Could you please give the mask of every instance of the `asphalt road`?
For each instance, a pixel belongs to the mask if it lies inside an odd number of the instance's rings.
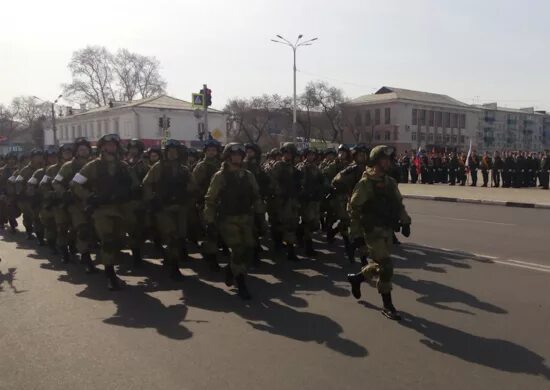
[[[124,267],[121,272],[128,285],[123,292],[107,293],[102,275],[86,276],[78,264],[62,266],[44,250],[37,251],[21,234],[3,236],[0,247],[0,389],[284,389],[550,389],[550,305],[548,287],[550,280],[550,211],[531,210],[422,201],[406,201],[413,218],[413,235],[394,254],[396,268],[394,301],[405,317],[400,323],[391,321],[379,314],[380,298],[372,287],[363,285],[363,300],[357,301],[350,296],[344,274],[360,267],[347,265],[338,248],[321,245],[323,253],[316,261],[305,259],[296,266],[283,260],[268,261],[251,275],[250,286],[256,299],[245,305],[223,283],[220,275],[212,276],[201,260],[190,260],[181,266],[189,278],[180,286],[164,278],[157,259],[152,259],[142,272],[135,273]]]

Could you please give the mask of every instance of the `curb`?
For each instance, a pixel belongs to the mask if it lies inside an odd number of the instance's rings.
[[[475,204],[488,205],[508,207],[525,208],[542,209],[550,209],[550,204],[525,203],[521,202],[513,202],[493,200],[486,200],[472,199],[458,198],[437,196],[419,195],[403,195],[403,198],[409,199],[426,200],[459,203]]]

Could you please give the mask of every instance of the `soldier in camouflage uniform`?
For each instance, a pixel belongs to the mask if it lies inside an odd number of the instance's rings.
[[[138,139],[132,139],[127,143],[128,157],[126,161],[129,167],[131,178],[131,199],[127,202],[123,204],[123,209],[129,240],[128,244],[132,252],[134,266],[139,267],[142,263],[142,259],[141,248],[145,240],[146,232],[148,228],[148,219],[145,204],[143,200],[142,182],[150,168],[143,159],[144,143]]]
[[[271,226],[276,248],[281,239],[286,244],[288,261],[299,261],[295,253],[296,236],[299,220],[299,195],[301,184],[300,173],[294,165],[294,161],[298,153],[295,144],[288,142],[281,147],[282,160],[275,163],[270,171],[271,180],[273,192],[273,203],[272,207],[276,210],[276,219],[270,218]]]
[[[40,213],[40,217],[45,229],[45,237],[49,246],[54,254],[58,254],[58,239],[57,235],[58,231],[55,217],[57,208],[60,202],[60,200],[52,185],[52,181],[56,176],[64,163],[71,160],[73,156],[73,144],[63,144],[58,151],[58,159],[57,163],[50,165],[46,168],[43,176],[38,185],[43,200],[42,209]]]
[[[52,212],[44,209],[45,201],[44,195],[39,186],[45,176],[46,171],[49,166],[57,164],[59,151],[57,148],[51,148],[45,151],[46,162],[45,167],[40,168],[33,173],[32,177],[28,180],[26,188],[26,196],[31,202],[35,221],[39,220],[41,222],[35,226],[35,232],[40,246],[42,246],[47,242],[49,247],[55,252],[55,243],[56,237],[55,220]]]
[[[305,252],[306,256],[314,256],[317,254],[313,247],[312,234],[319,229],[320,221],[320,205],[321,199],[324,199],[325,187],[325,181],[322,172],[316,164],[316,160],[318,153],[315,148],[309,148],[303,151],[305,158],[303,163],[299,164],[298,168],[301,173],[300,177],[301,181],[299,198],[300,202],[300,212],[301,222],[303,229],[303,233]]]
[[[350,262],[355,262],[355,250],[359,248],[359,252],[362,264],[366,264],[366,249],[362,247],[358,248],[354,244],[350,242],[349,235],[350,220],[349,215],[346,209],[348,201],[356,184],[358,183],[362,176],[366,166],[367,154],[369,151],[365,145],[360,144],[355,146],[351,150],[351,154],[353,159],[352,163],[337,174],[332,181],[332,186],[334,195],[337,199],[336,212],[339,222],[338,228],[343,238],[346,254]]]
[[[167,140],[165,147],[165,158],[153,165],[143,180],[143,185],[145,200],[150,205],[155,227],[160,236],[162,244],[166,245],[166,254],[164,265],[172,279],[176,281],[183,281],[183,275],[179,268],[179,262],[185,255],[184,251],[187,234],[187,215],[190,200],[196,193],[197,189],[190,171],[184,164],[187,152],[185,147],[176,140]]]
[[[0,169],[0,228],[4,229],[4,224],[9,223],[12,232],[15,232],[17,225],[18,209],[14,203],[12,197],[15,193],[15,188],[14,184],[16,179],[16,175],[14,175],[18,169],[16,152],[9,152],[6,157],[6,165]],[[10,182],[10,177],[13,180]]]
[[[391,294],[392,286],[393,266],[391,258],[392,236],[395,228],[399,226],[406,237],[410,235],[411,219],[405,209],[396,181],[388,175],[391,165],[391,155],[394,149],[380,144],[371,151],[369,161],[369,166],[354,190],[348,206],[351,218],[351,235],[356,239],[363,239],[366,243],[373,262],[365,267],[357,274],[348,274],[348,279],[351,284],[353,296],[358,300],[361,296],[360,286],[362,282],[377,277],[377,288],[382,297],[383,303],[383,314],[391,319],[399,320],[400,316],[393,305]]]
[[[346,197],[336,195],[333,191],[332,182],[336,175],[344,169],[350,164],[350,149],[345,145],[341,144],[338,148],[338,153],[336,159],[326,165],[323,172],[326,182],[326,186],[329,193],[326,200],[327,202],[327,208],[325,228],[327,240],[328,243],[333,243],[336,232],[333,226],[338,220],[347,219],[346,205],[347,201]],[[343,232],[342,236],[347,238],[347,229]],[[342,229],[346,227],[343,225]]]
[[[16,179],[16,186],[15,191],[17,198],[18,205],[22,212],[23,216],[23,224],[26,230],[28,240],[34,238],[33,232],[37,233],[39,241],[43,242],[43,231],[41,222],[37,219],[35,210],[38,205],[32,203],[26,192],[27,184],[33,173],[38,169],[44,167],[44,154],[42,150],[38,149],[34,149],[31,153],[31,161],[20,170]]]
[[[73,242],[76,243],[76,250],[81,255],[80,259],[85,268],[87,273],[92,273],[96,271],[92,261],[90,253],[95,239],[93,225],[89,217],[85,212],[85,205],[83,201],[75,197],[70,187],[70,184],[73,178],[90,159],[91,147],[89,141],[85,138],[77,138],[74,143],[75,156],[61,167],[59,171],[52,181],[52,186],[56,193],[59,200],[59,204],[54,210],[57,229],[57,245],[62,257],[62,262],[67,264],[70,260],[69,248],[73,249]]]
[[[245,277],[248,266],[252,260],[256,243],[253,225],[257,226],[258,231],[263,231],[265,226],[265,211],[261,199],[258,185],[252,173],[244,168],[242,162],[245,155],[245,148],[242,144],[232,143],[225,146],[222,157],[224,162],[221,169],[213,176],[205,198],[204,216],[208,233],[212,230],[218,230],[224,240],[231,249],[231,260],[226,269],[226,283],[229,287],[236,281],[239,296],[247,301],[251,297],[245,282]]]
[[[198,217],[198,221],[203,221],[202,211],[204,207],[204,197],[208,189],[212,176],[219,170],[220,166],[219,154],[221,146],[216,140],[209,140],[204,146],[204,159],[198,163],[192,173],[194,181],[198,188],[197,198],[196,202]],[[217,258],[218,246],[218,237],[209,232],[212,234],[206,236],[201,248],[203,257],[209,264],[212,270],[217,271],[220,269]]]

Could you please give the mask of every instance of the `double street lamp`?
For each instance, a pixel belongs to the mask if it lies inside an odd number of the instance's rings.
[[[288,46],[292,49],[293,53],[293,117],[292,134],[292,138],[295,139],[296,137],[297,110],[296,84],[296,53],[298,48],[304,46],[308,46],[312,45],[314,41],[318,40],[318,38],[315,38],[304,41],[302,41],[303,36],[304,35],[300,34],[297,39],[295,43],[292,43],[281,35],[276,35],[277,39],[271,39],[271,41],[277,43],[282,44]]]
[[[60,94],[51,104],[52,127],[54,145],[57,146],[58,144],[57,133],[55,117],[55,105],[62,96],[62,94]],[[36,96],[33,96],[34,99],[40,100],[44,102],[45,103],[51,103],[48,101],[46,101]]]

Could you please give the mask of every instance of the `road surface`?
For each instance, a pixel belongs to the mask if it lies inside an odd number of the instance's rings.
[[[267,261],[249,277],[255,300],[245,305],[223,283],[221,275],[211,275],[202,260],[190,260],[181,266],[188,277],[182,286],[171,282],[163,275],[158,259],[149,259],[146,268],[136,273],[124,267],[120,272],[128,284],[123,292],[108,293],[103,275],[86,276],[78,264],[63,266],[44,249],[37,251],[22,235],[3,235],[0,245],[0,389],[361,389],[550,389],[550,255],[550,211],[408,200],[406,204],[413,218],[412,236],[394,254],[396,268],[394,301],[405,317],[400,323],[390,321],[379,313],[380,299],[374,288],[363,284],[363,300],[357,301],[350,296],[345,274],[360,267],[347,264],[339,247],[320,246],[323,253],[316,261],[305,259],[295,266],[282,259]]]

